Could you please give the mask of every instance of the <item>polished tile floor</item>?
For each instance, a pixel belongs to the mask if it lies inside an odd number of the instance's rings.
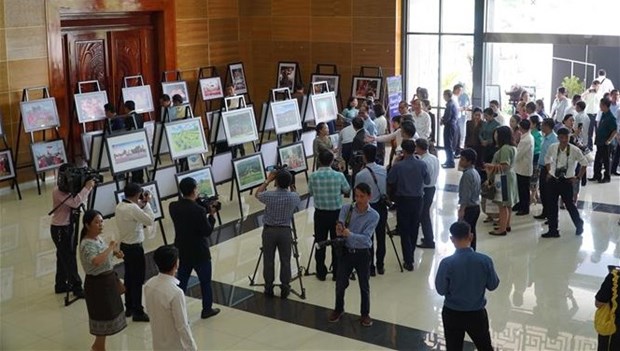
[[[216,300],[223,310],[215,319],[203,320],[199,319],[200,301],[188,296],[188,308],[194,336],[200,349],[237,350],[372,350],[386,348],[413,349],[443,349],[441,314],[442,299],[434,290],[434,277],[439,261],[454,251],[446,228],[456,219],[456,186],[460,174],[454,170],[441,170],[435,202],[432,210],[437,246],[435,250],[416,250],[415,272],[401,273],[389,241],[386,262],[386,275],[371,278],[371,316],[378,322],[370,329],[361,329],[353,317],[359,313],[359,295],[356,281],[352,283],[346,295],[346,309],[352,316],[336,328],[328,326],[326,315],[334,302],[334,282],[320,282],[313,276],[303,276],[306,300],[293,296],[287,301],[265,299],[261,287],[252,287],[248,278],[253,272],[259,255],[262,206],[247,192],[243,194],[243,207],[247,220],[226,225],[212,237],[213,275]],[[608,185],[590,184],[582,189],[580,211],[586,223],[584,236],[576,237],[568,214],[563,210],[560,215],[561,239],[539,239],[544,230],[542,223],[529,217],[514,217],[511,233],[505,237],[492,237],[485,234],[491,227],[479,222],[479,250],[493,257],[501,282],[497,291],[488,294],[488,305],[494,346],[503,350],[596,350],[596,335],[593,328],[594,296],[606,273],[606,265],[620,263],[620,178],[616,177]],[[88,332],[87,313],[83,300],[64,308],[63,296],[53,294],[55,263],[55,249],[49,235],[49,216],[53,178],[49,178],[40,197],[32,184],[22,184],[24,199],[18,202],[16,194],[5,187],[0,192],[0,349],[6,350],[86,350],[93,340]],[[130,322],[128,328],[118,335],[109,338],[108,350],[137,350],[150,349],[151,332],[148,324]],[[309,206],[295,215],[301,265],[306,267],[312,244],[312,201]],[[237,201],[223,196],[222,223],[236,222],[240,218]],[[163,243],[160,227],[155,225],[144,244],[149,252]],[[167,215],[168,200],[164,202],[165,216],[163,226],[169,241],[174,239],[172,224]],[[113,218],[106,221],[104,236],[112,238],[115,225]],[[304,176],[298,178],[299,193],[307,193]],[[221,194],[229,194],[228,184],[217,187]],[[395,236],[394,240],[400,256],[400,240]],[[292,286],[300,292],[299,279]],[[537,213],[540,206],[534,205],[531,212]],[[230,293],[219,293],[221,287]],[[257,282],[261,282],[260,266]]]

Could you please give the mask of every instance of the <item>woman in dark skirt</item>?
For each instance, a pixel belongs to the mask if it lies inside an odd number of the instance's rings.
[[[83,217],[83,227],[80,240],[80,259],[86,275],[84,286],[85,296],[89,318],[90,333],[95,336],[95,341],[90,350],[96,351],[105,350],[105,344],[106,336],[118,333],[127,326],[117,275],[113,270],[112,255],[118,258],[123,258],[123,253],[116,248],[116,243],[112,240],[107,246],[99,236],[103,230],[103,219],[101,213],[95,210],[88,210]]]

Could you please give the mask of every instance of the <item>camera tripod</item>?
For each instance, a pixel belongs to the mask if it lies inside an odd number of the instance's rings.
[[[300,265],[298,245],[298,240],[295,223],[293,219],[291,221],[292,225],[291,230],[293,238],[292,243],[292,253],[295,260],[296,265],[297,269],[297,273],[291,277],[291,283],[295,280],[299,279],[300,289],[300,293],[291,287],[290,292],[295,295],[302,299],[306,299],[305,289],[303,285],[302,274],[304,267]],[[262,246],[260,248],[260,253],[252,276],[248,276],[250,282],[250,286],[265,286],[264,282],[263,284],[256,283],[256,277],[260,263],[263,257],[264,250]],[[281,286],[281,284],[274,284],[274,286]]]

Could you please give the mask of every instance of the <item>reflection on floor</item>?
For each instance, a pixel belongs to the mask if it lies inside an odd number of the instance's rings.
[[[213,235],[214,291],[224,311],[214,319],[200,320],[200,301],[189,296],[188,305],[192,328],[200,349],[246,350],[251,349],[374,350],[382,347],[404,349],[444,349],[440,314],[443,301],[434,290],[434,277],[439,261],[454,251],[446,228],[456,219],[454,184],[458,183],[459,172],[441,170],[438,192],[432,209],[437,246],[435,250],[416,250],[415,272],[400,273],[394,252],[389,241],[386,262],[386,275],[371,278],[371,315],[377,322],[371,329],[363,329],[355,322],[360,302],[356,282],[352,282],[346,297],[346,310],[350,315],[337,326],[327,325],[326,314],[334,304],[334,283],[330,280],[321,282],[312,276],[302,277],[307,297],[304,301],[294,295],[287,301],[265,299],[261,287],[250,287],[248,277],[254,270],[259,255],[261,215],[257,214],[262,208],[249,192],[244,193],[242,206],[247,218],[240,223],[237,202],[223,195],[222,221],[229,224]],[[593,299],[606,273],[606,265],[620,263],[620,178],[615,177],[609,185],[590,184],[582,189],[580,211],[586,223],[585,235],[577,238],[566,211],[560,213],[561,239],[539,239],[545,228],[531,217],[514,217],[511,233],[506,237],[491,237],[485,234],[492,227],[479,222],[479,250],[493,257],[501,282],[498,290],[487,295],[494,346],[506,350],[596,350],[596,335],[592,326],[594,310]],[[0,193],[0,348],[8,350],[56,350],[87,349],[93,339],[88,333],[86,308],[83,300],[64,308],[62,296],[53,294],[55,251],[49,235],[49,218],[45,215],[50,209],[52,180],[48,180],[41,196],[36,195],[36,188],[24,189],[24,199],[18,202],[14,193],[4,188]],[[120,334],[109,339],[108,349],[132,350],[151,349],[149,324],[129,322],[129,327]],[[295,215],[302,266],[307,266],[312,244],[312,201],[309,206]],[[160,227],[155,226],[144,243],[148,252],[163,244]],[[164,202],[163,227],[169,242],[173,240],[174,234],[167,210],[169,200]],[[107,221],[103,236],[110,239],[114,234],[114,218]],[[229,186],[225,184],[218,187],[219,193],[229,195]],[[298,186],[300,193],[305,193],[305,180],[299,179]],[[400,255],[399,238],[393,239]],[[541,206],[532,207],[533,214],[537,214]],[[299,281],[294,281],[294,287],[299,290]],[[308,270],[314,271],[313,259]]]

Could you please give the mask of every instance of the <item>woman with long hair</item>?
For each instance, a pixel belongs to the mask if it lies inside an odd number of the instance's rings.
[[[519,128],[519,122],[521,121],[521,117],[517,114],[511,116],[509,124],[512,132],[512,141],[513,145],[518,145],[519,142],[521,137],[521,132]]]
[[[492,163],[485,164],[485,169],[488,174],[493,174],[495,181],[501,183],[501,186],[496,193],[496,197],[494,201],[499,208],[499,223],[495,230],[488,233],[492,235],[503,236],[510,230],[511,208],[518,202],[518,194],[516,176],[514,170],[514,166],[516,154],[516,149],[512,141],[512,132],[509,126],[501,126],[496,129],[494,133],[494,139],[498,148],[493,157]]]
[[[83,227],[80,237],[80,259],[86,275],[84,286],[84,290],[89,319],[90,333],[96,337],[91,349],[93,351],[105,351],[106,336],[113,335],[121,331],[127,326],[120,289],[120,282],[113,268],[112,256],[123,258],[123,252],[117,249],[117,243],[113,241],[106,245],[100,236],[103,230],[103,218],[100,212],[92,209],[85,212],[83,219]]]

